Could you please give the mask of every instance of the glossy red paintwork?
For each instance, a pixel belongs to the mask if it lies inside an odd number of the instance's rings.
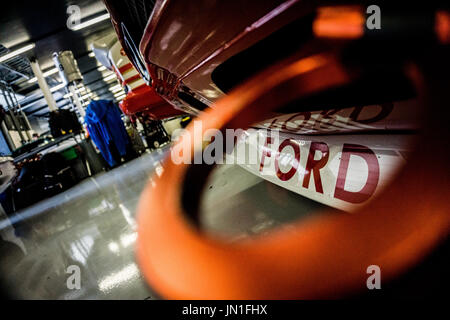
[[[368,206],[362,207],[357,216],[326,215],[307,224],[301,223],[292,225],[294,232],[284,229],[247,241],[229,244],[207,236],[186,223],[183,201],[184,187],[196,188],[193,198],[198,199],[203,186],[202,175],[186,174],[191,168],[184,164],[177,165],[167,159],[163,175],[154,186],[149,184],[142,197],[139,208],[139,233],[137,254],[144,276],[165,298],[261,299],[334,297],[339,293],[364,288],[367,275],[364,271],[369,264],[380,265],[386,278],[392,278],[420,260],[437,243],[449,234],[448,197],[442,190],[448,190],[448,179],[438,170],[429,170],[430,166],[445,168],[447,154],[437,159],[429,157],[447,134],[442,130],[441,117],[432,117],[429,121],[422,139],[418,144],[418,153],[384,194]],[[332,87],[357,81],[356,75],[343,67],[336,56],[315,56],[290,64],[280,64],[254,77],[225,98],[218,100],[225,94],[213,84],[211,76],[214,69],[229,58],[259,41],[291,21],[312,11],[319,2],[290,0],[282,1],[199,1],[195,3],[179,0],[159,0],[140,43],[140,50],[152,78],[155,90],[176,106],[182,105],[176,94],[185,87],[198,97],[215,103],[215,109],[202,114],[203,129],[245,128],[254,123],[269,117],[268,112],[294,99],[290,95],[306,96]],[[185,145],[186,150],[195,151],[195,140],[183,139],[179,143]],[[322,24],[318,31],[329,35],[329,26]],[[350,29],[352,37],[360,36],[360,29]],[[349,34],[346,23],[338,35]],[[421,88],[419,77],[411,76],[417,86]],[[340,179],[337,186],[343,190],[346,181]],[[344,148],[343,158],[348,165],[349,156]],[[365,150],[361,150],[370,163],[372,158]],[[440,34],[446,36],[448,28],[444,25]],[[188,184],[190,177],[195,177],[196,183]],[[347,167],[341,163],[340,172],[346,171]],[[354,204],[365,199],[353,198]],[[284,86],[285,81],[298,83]],[[310,155],[310,166],[316,160]],[[195,137],[192,126],[187,129]],[[284,174],[279,180],[290,178]],[[249,11],[239,10],[241,5]],[[340,191],[339,197],[348,195]]]
[[[163,119],[181,115],[184,113],[173,108],[170,104],[165,101],[150,87],[145,85],[139,87],[128,93],[125,99],[120,103],[120,107],[124,113],[128,115],[132,115],[140,112],[144,113],[150,116],[155,119]]]
[[[190,105],[178,98],[178,92],[187,90],[197,99],[209,106],[225,94],[212,81],[211,74],[215,68],[229,58],[254,44],[280,28],[293,21],[312,12],[318,4],[313,1],[285,0],[263,0],[219,1],[213,2],[206,0],[199,0],[193,5],[190,1],[172,0],[157,0],[150,19],[144,32],[140,45],[140,51],[152,80],[152,86],[155,91],[176,107],[190,113],[197,113]],[[125,49],[123,37],[120,27],[120,12],[116,12],[108,0],[104,0],[111,14],[112,21],[120,40]]]

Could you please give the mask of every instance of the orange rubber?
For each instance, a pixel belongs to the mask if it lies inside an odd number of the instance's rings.
[[[392,183],[371,202],[353,215],[322,215],[318,218],[293,224],[289,230],[275,230],[268,235],[229,244],[204,234],[188,221],[180,200],[187,177],[186,173],[195,165],[176,165],[169,159],[165,162],[162,176],[155,179],[156,187],[148,185],[142,195],[138,209],[138,227],[137,258],[146,280],[162,297],[170,299],[296,299],[335,298],[366,287],[368,265],[377,265],[381,267],[383,281],[397,275],[421,260],[434,247],[450,233],[450,179],[447,167],[450,160],[448,151],[432,157],[444,147],[441,141],[448,141],[448,131],[438,125],[446,117],[436,117],[425,128],[414,155]],[[213,128],[246,128],[252,123],[262,120],[268,112],[292,100],[348,83],[356,76],[342,66],[334,56],[319,55],[273,67],[235,90],[201,116],[203,131]],[[195,141],[182,140],[178,143],[185,143],[194,151]],[[419,77],[415,77],[418,88],[424,87]],[[193,126],[187,128],[193,137]],[[428,97],[426,92],[422,92],[422,97]],[[189,181],[194,185],[197,181]]]

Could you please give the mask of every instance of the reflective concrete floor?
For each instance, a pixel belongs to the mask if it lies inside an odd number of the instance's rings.
[[[141,191],[154,174],[162,174],[161,162],[165,152],[161,151],[141,157],[114,170],[89,179],[56,197],[43,201],[9,218],[0,214],[0,282],[10,297],[22,299],[155,299],[159,297],[147,285],[141,275],[133,253],[137,235],[135,231],[135,210]],[[214,170],[207,185],[201,205],[200,224],[204,230],[228,238],[232,241],[264,232],[276,227],[287,226],[290,221],[310,217],[320,211],[321,205],[267,182],[237,166],[224,165]],[[67,282],[72,273],[66,273],[74,266],[79,268],[81,277],[81,288],[77,290],[68,289]],[[10,225],[17,222],[16,230]]]

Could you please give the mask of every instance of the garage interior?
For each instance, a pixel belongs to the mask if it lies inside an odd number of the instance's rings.
[[[423,131],[428,142],[438,135],[443,146],[449,144],[444,127],[427,136],[427,124],[416,128],[421,113],[416,109],[421,93],[398,65],[421,44],[405,48],[394,42],[405,33],[402,25],[387,42],[394,49],[388,53],[374,44],[341,38],[324,23],[323,34],[331,33],[335,40],[318,42],[311,40],[322,15],[310,14],[298,1],[232,2],[201,1],[201,10],[177,1],[150,1],[54,0],[32,1],[17,0],[5,3],[0,18],[0,288],[7,298],[31,300],[74,300],[243,299],[311,298],[288,280],[302,272],[301,264],[281,257],[270,281],[265,278],[271,266],[258,267],[260,261],[280,258],[285,251],[283,236],[309,230],[309,223],[351,219],[383,197],[385,188],[395,184],[398,175],[435,144],[414,151],[415,142]],[[399,261],[380,290],[356,289],[343,283],[310,291],[312,298],[337,297],[362,299],[434,297],[449,284],[448,269],[449,220],[445,216],[449,169],[445,166],[434,187],[440,190],[434,199],[425,192],[421,203],[438,203],[441,207],[424,207],[418,217],[436,222],[436,228],[419,235],[417,229],[404,237],[426,241],[413,244],[418,256],[408,260],[405,247],[388,261]],[[172,147],[179,141],[179,130],[193,130],[196,120],[209,124],[256,129],[254,136],[265,134],[256,166],[218,163],[214,168],[205,169],[205,165],[169,165]],[[348,70],[369,67],[337,89],[313,91],[326,83],[323,75],[300,82],[302,64],[288,69],[289,64],[316,56],[323,51],[337,55]],[[175,242],[164,242],[165,226],[156,227],[158,221],[138,217],[170,215],[172,195],[180,195],[173,207],[187,216],[183,230],[166,226]],[[439,60],[449,52],[448,10],[435,3],[444,28],[432,49],[444,72],[448,69],[448,61]],[[366,233],[347,227],[365,243],[353,255],[369,260],[365,252],[387,232],[372,219],[373,228]],[[426,62],[435,90],[449,88],[448,76],[443,77],[426,54],[421,52],[417,60]],[[421,31],[430,17],[425,9],[423,24],[393,15],[387,26],[389,33],[392,21]],[[240,101],[246,102],[254,93],[263,105],[276,101],[278,108],[238,109]],[[372,198],[350,203],[345,196],[368,190],[374,171],[377,175]],[[202,267],[191,275],[203,284],[194,290],[187,274],[173,272],[177,264],[186,263],[186,270]],[[279,235],[280,244],[252,250],[245,247],[247,242],[269,239]],[[81,287],[75,289],[67,284],[71,266],[77,266]],[[277,127],[286,141],[278,147],[266,131]],[[414,182],[397,202],[409,208]],[[238,271],[243,265],[226,260],[231,256],[250,261],[248,270]],[[427,103],[444,107],[449,98],[435,95]],[[353,187],[344,179],[353,174],[366,181]],[[427,182],[432,168],[414,171]],[[272,77],[281,70],[291,70],[295,77]],[[348,155],[342,187],[338,188],[346,151]],[[394,247],[380,245],[380,261]],[[421,41],[431,36],[427,30],[409,41]],[[344,149],[350,145],[365,145],[369,151]],[[350,172],[358,157],[364,171]],[[208,11],[225,16],[222,22],[208,17]],[[339,232],[331,231],[329,241],[339,243]],[[313,92],[301,99],[288,91]],[[404,218],[386,218],[384,223],[394,225]],[[322,253],[308,257],[321,266]],[[313,124],[307,133],[298,133],[309,120]],[[201,261],[203,250],[218,254]],[[225,23],[241,9],[237,23]],[[438,164],[445,163],[450,153],[444,150]],[[342,69],[329,67],[331,80]],[[371,211],[394,210],[392,203]],[[235,113],[216,110],[236,105]],[[378,161],[373,172],[370,154]],[[181,12],[194,18],[191,26]],[[294,81],[283,87],[274,81]],[[254,273],[255,279],[246,281],[244,276]],[[439,126],[442,119],[433,119],[433,127]],[[366,1],[347,1],[352,4],[365,5]],[[391,240],[401,243],[401,232]],[[276,170],[264,176],[265,167]],[[287,148],[288,158],[278,155]],[[335,27],[344,34],[351,29]],[[280,274],[284,267],[291,278]],[[326,281],[316,272],[317,282]],[[314,70],[314,63],[303,68]],[[369,34],[368,42],[378,38]],[[263,283],[257,291],[258,277]],[[309,13],[299,17],[301,9]],[[276,162],[263,163],[272,157]]]
[[[103,266],[101,278],[107,279],[125,267],[133,266],[132,244],[135,233],[132,222],[137,199],[148,175],[154,171],[160,156],[150,155],[150,148],[146,148],[147,161],[141,158],[115,170],[96,152],[93,144],[81,131],[54,136],[49,125],[50,109],[31,66],[31,61],[36,60],[59,110],[75,110],[74,101],[67,87],[63,84],[59,71],[52,58],[54,52],[70,50],[75,58],[82,77],[76,88],[83,107],[91,100],[109,100],[117,104],[125,97],[125,93],[119,84],[116,75],[98,62],[90,47],[94,41],[107,37],[116,37],[110,21],[104,18],[107,12],[102,1],[80,1],[76,4],[81,8],[81,20],[88,21],[101,17],[101,21],[74,32],[66,27],[69,3],[58,1],[33,2],[24,1],[6,4],[1,17],[1,56],[8,54],[25,42],[33,43],[33,49],[0,62],[2,94],[0,100],[2,107],[2,162],[7,164],[2,171],[7,176],[8,162],[18,166],[48,154],[62,155],[63,159],[57,158],[59,171],[68,168],[72,171],[69,178],[60,178],[46,185],[32,186],[44,179],[43,167],[30,169],[39,170],[26,178],[24,197],[20,196],[20,186],[12,190],[2,187],[6,199],[7,214],[2,208],[2,258],[2,270],[6,276],[2,280],[12,297],[29,299],[112,298],[130,298],[141,299],[151,296],[136,272],[127,282],[128,290],[120,294],[116,292],[111,295],[109,286],[103,293],[90,289],[71,297],[71,291],[58,291],[54,285],[67,275],[55,265],[74,259],[89,264],[93,242],[100,234],[96,225],[78,230],[86,235],[61,241],[57,240],[69,225],[80,219],[90,220],[90,214],[97,215],[107,212],[109,222],[117,209],[127,212],[127,221],[122,214],[112,229],[102,228],[108,238],[105,249],[116,240],[125,239],[125,246],[117,249],[126,250],[130,248],[128,253],[116,250],[113,254],[125,262],[102,260],[91,262]],[[71,213],[56,224],[47,220],[52,212]],[[122,181],[129,175],[125,172],[132,165],[141,168],[131,175],[128,183]],[[47,273],[36,283],[30,270]],[[87,197],[93,202],[83,209],[77,208]],[[24,271],[31,276],[26,282],[20,275]],[[119,190],[127,189],[128,195],[114,194]],[[69,254],[54,255],[56,248]],[[111,182],[120,184],[107,191],[107,186],[112,186]],[[46,252],[36,251],[37,247],[44,248]],[[87,229],[96,230],[93,237]],[[109,265],[114,268],[108,271],[103,268]],[[60,190],[42,191],[52,187]],[[52,243],[52,248],[40,242]],[[32,252],[38,255],[28,260]],[[17,265],[22,265],[24,269],[20,272]],[[9,273],[19,271],[15,276]],[[99,179],[107,179],[103,183]]]

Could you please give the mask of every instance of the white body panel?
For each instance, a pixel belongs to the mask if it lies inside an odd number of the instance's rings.
[[[388,107],[374,106],[340,109],[330,116],[324,116],[324,111],[299,114],[280,115],[254,126],[257,130],[248,130],[240,136],[232,155],[243,168],[271,182],[301,195],[332,207],[351,212],[369,201],[387,185],[405,163],[415,135],[412,130],[416,129],[415,101],[397,103]],[[249,161],[251,155],[256,155],[258,161]],[[404,114],[409,114],[410,118],[405,120]],[[359,116],[355,118],[356,108]],[[397,116],[403,114],[402,118]]]
[[[131,65],[131,62],[126,55],[119,41],[117,41],[111,48],[109,56],[112,63],[113,67],[116,71],[116,73],[120,78],[121,84],[126,83],[131,91],[143,85],[145,85],[145,81],[140,77],[136,69],[132,66],[126,71],[122,73],[120,69],[126,66]],[[133,81],[129,81],[134,78],[139,78]]]

